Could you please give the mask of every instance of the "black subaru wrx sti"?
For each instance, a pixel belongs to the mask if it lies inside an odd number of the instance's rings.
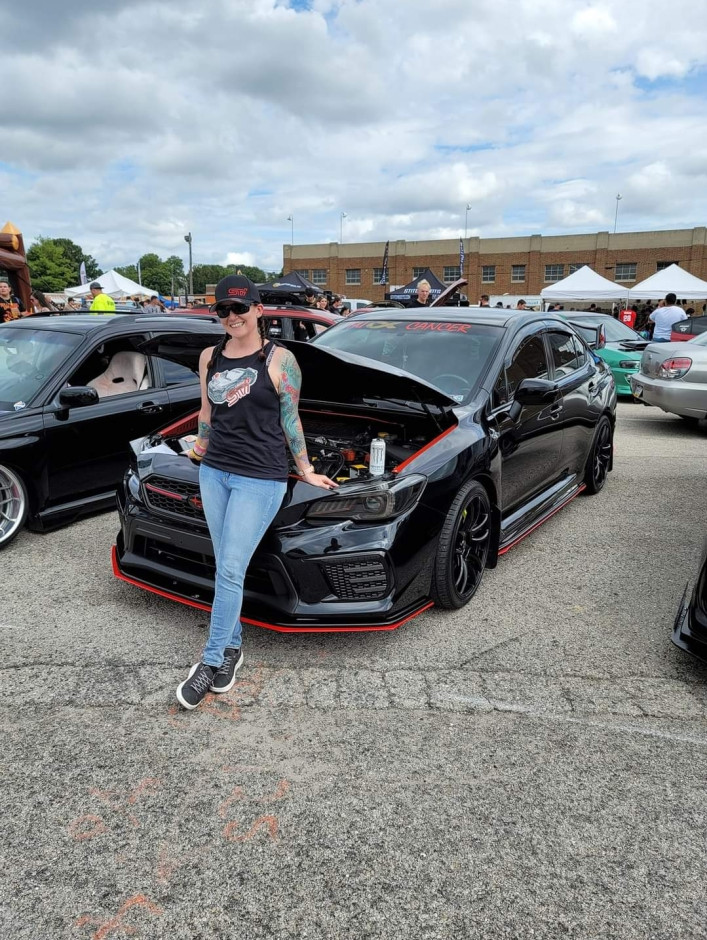
[[[565,321],[547,314],[448,308],[375,311],[351,317],[329,329],[310,344],[289,342],[304,375],[300,411],[311,460],[317,470],[339,480],[340,489],[327,493],[292,474],[280,511],[260,544],[246,576],[243,621],[282,631],[394,629],[433,604],[459,609],[474,596],[487,566],[581,492],[600,492],[612,467],[616,396],[612,373]],[[198,467],[184,455],[197,424],[194,415],[133,444],[134,458],[119,494],[121,528],[113,554],[114,573],[121,579],[180,602],[208,610],[213,596],[214,558],[199,496]],[[151,353],[196,367],[201,346],[213,344],[212,336],[199,339],[193,334],[156,338]],[[371,476],[368,461],[372,439],[386,441],[385,473]]]

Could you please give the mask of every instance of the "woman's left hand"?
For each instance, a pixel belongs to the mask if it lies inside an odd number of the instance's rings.
[[[322,474],[310,473],[302,474],[302,479],[306,482],[314,486],[331,490],[338,488],[339,484],[333,480]]]

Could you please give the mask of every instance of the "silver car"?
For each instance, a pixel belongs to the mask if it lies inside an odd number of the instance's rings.
[[[707,417],[707,332],[687,342],[653,343],[647,346],[643,353],[639,372],[629,377],[629,382],[635,397],[647,404],[654,405],[666,412],[678,415],[692,422]]]

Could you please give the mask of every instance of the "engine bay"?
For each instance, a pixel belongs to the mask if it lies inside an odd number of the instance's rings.
[[[325,475],[341,484],[355,480],[360,481],[373,477],[370,471],[371,445],[374,440],[385,442],[384,472],[388,473],[417,452],[439,433],[437,426],[430,432],[430,422],[423,417],[399,421],[373,418],[369,415],[328,414],[301,409],[300,412],[309,458],[316,472]],[[194,428],[182,426],[180,430],[191,431],[166,441],[176,453],[187,453],[195,441]],[[295,476],[298,471],[290,455],[290,472]]]

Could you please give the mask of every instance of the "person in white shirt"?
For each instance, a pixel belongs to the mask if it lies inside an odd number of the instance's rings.
[[[649,318],[655,325],[652,342],[670,342],[672,327],[676,322],[687,319],[687,315],[682,308],[676,305],[677,296],[673,293],[668,293],[665,298],[665,305],[657,308],[650,314]]]

